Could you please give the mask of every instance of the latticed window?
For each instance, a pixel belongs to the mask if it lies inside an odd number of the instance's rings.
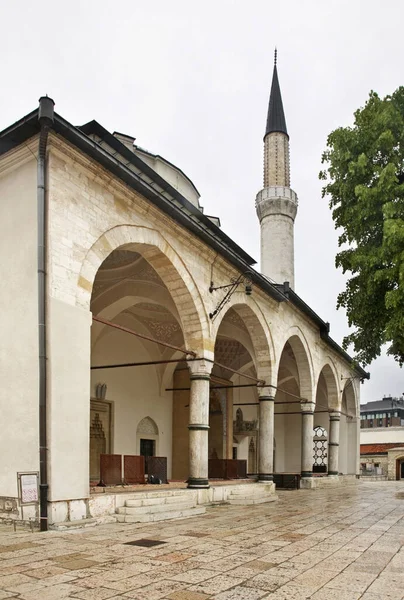
[[[328,438],[326,429],[320,426],[314,427],[313,436],[313,472],[327,472]]]

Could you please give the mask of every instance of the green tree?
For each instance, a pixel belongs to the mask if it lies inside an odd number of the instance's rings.
[[[372,90],[365,106],[354,113],[354,126],[338,128],[329,135],[322,162],[326,164],[326,169],[320,173],[320,179],[324,180],[323,195],[330,198],[329,203],[336,229],[343,229],[338,238],[340,250],[336,257],[336,266],[350,274],[345,290],[338,295],[337,306],[346,308],[349,325],[356,329],[342,341],[345,348],[353,344],[357,362],[367,365],[379,355],[383,344],[388,344],[388,352],[402,365],[404,361],[404,87],[399,87],[393,94],[382,99]]]

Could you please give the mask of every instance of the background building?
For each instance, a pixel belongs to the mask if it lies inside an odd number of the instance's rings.
[[[360,448],[361,474],[365,477],[374,477],[392,480],[404,479],[404,398],[395,398],[387,396],[381,400],[368,403],[360,406]]]

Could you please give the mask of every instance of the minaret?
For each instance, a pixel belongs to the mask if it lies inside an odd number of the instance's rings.
[[[275,48],[274,67],[264,142],[264,187],[256,196],[256,208],[261,227],[261,273],[280,284],[287,281],[294,290],[294,221],[297,211],[297,195],[290,187],[289,138],[287,131],[277,71],[277,52]]]

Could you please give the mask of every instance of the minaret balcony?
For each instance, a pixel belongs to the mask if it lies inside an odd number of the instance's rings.
[[[297,209],[298,203],[298,199],[297,195],[291,188],[282,186],[270,186],[263,189],[257,194],[256,199],[256,209],[258,210],[261,204],[273,201],[286,200],[292,203]]]
[[[282,215],[291,218],[293,222],[297,214],[298,200],[297,195],[290,187],[278,186],[271,186],[263,189],[257,194],[256,201],[256,210],[260,222],[266,217],[273,215]]]

